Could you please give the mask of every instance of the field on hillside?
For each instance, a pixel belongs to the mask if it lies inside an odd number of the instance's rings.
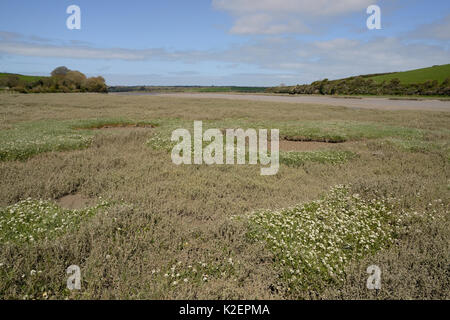
[[[387,111],[288,103],[123,95],[85,94],[0,94],[0,282],[0,299],[324,299],[450,299],[450,113],[426,111]],[[170,133],[177,128],[193,129],[193,120],[202,120],[204,128],[276,128],[280,130],[280,170],[275,176],[260,176],[260,165],[176,165],[172,163]],[[381,288],[378,292],[366,289],[367,269],[372,264],[382,269]],[[77,264],[81,271],[81,290],[68,291],[66,268]]]
[[[438,65],[428,68],[418,69],[402,72],[371,74],[350,77],[342,79],[332,80],[324,79],[308,84],[293,86],[283,86],[268,88],[268,92],[277,93],[304,94],[341,95],[349,95],[394,96],[411,96],[415,97],[424,96],[430,96],[446,98],[450,97],[450,64],[445,65]]]
[[[391,73],[372,77],[368,77],[376,82],[380,83],[384,81],[388,82],[395,78],[399,79],[401,83],[408,84],[419,83],[423,83],[430,80],[431,81],[436,80],[441,84],[445,79],[450,77],[450,64],[445,65],[436,66],[425,68],[412,70],[408,71]]]
[[[10,76],[18,76],[19,80],[21,80],[27,82],[34,82],[40,80],[38,79],[46,78],[42,76],[33,76],[17,74],[5,73],[0,73],[0,79],[9,77]]]

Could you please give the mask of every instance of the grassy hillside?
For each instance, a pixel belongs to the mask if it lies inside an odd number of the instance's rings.
[[[395,78],[399,79],[401,83],[406,84],[419,83],[423,83],[429,80],[436,80],[441,84],[446,78],[450,77],[450,64],[446,64],[448,65],[443,65],[430,67],[426,68],[418,69],[402,72],[398,72],[381,75],[374,76],[369,78],[374,80],[375,82],[380,83],[384,81],[389,81]]]
[[[3,78],[5,78],[11,75],[15,75],[19,77],[19,79],[24,81],[27,82],[34,82],[42,78],[46,78],[43,76],[33,76],[17,74],[7,73],[0,73],[0,79]]]
[[[420,96],[450,96],[450,64],[401,72],[367,74],[329,81],[328,79],[317,81],[310,84],[284,87],[277,87],[269,88],[266,92],[297,94],[314,94],[337,95],[383,95],[388,96],[397,95]]]

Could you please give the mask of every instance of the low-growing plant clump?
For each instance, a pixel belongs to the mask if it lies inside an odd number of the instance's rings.
[[[66,232],[71,229],[76,228],[83,219],[94,215],[100,210],[109,206],[108,202],[103,201],[93,207],[77,210],[70,210],[61,208],[52,201],[42,200],[36,200],[29,198],[10,206],[0,209],[0,243],[28,243],[43,240],[50,240]]]
[[[285,165],[296,167],[308,162],[328,163],[333,164],[342,163],[354,158],[356,154],[350,151],[328,150],[321,150],[319,151],[313,151],[295,152],[297,151],[280,152],[280,163],[287,164]]]
[[[215,277],[230,277],[236,274],[235,263],[231,257],[224,261],[219,261],[207,262],[199,261],[186,265],[179,261],[176,263],[171,264],[170,268],[164,270],[156,269],[152,269],[152,275],[159,278],[161,282],[163,282],[169,287],[175,288],[178,286],[187,285],[201,285]]]
[[[145,121],[136,121],[125,119],[89,119],[87,120],[77,120],[60,122],[52,121],[43,121],[19,123],[7,130],[0,130],[0,161],[26,160],[38,154],[53,151],[64,151],[82,149],[90,146],[93,140],[94,133],[93,129],[109,127],[153,127],[157,125],[151,122]]]
[[[37,154],[52,151],[64,151],[84,148],[90,145],[92,139],[91,137],[78,134],[67,134],[69,135],[53,136],[49,135],[34,137],[29,136],[28,139],[9,141],[3,141],[0,145],[0,161],[21,160],[25,160]]]
[[[402,221],[407,215],[396,211],[396,200],[392,198],[385,198],[366,200],[357,194],[351,194],[349,187],[340,185],[331,189],[329,193],[322,199],[306,203],[290,208],[275,211],[269,210],[257,211],[247,216],[250,230],[249,235],[251,239],[264,242],[269,250],[274,254],[275,263],[280,271],[280,279],[287,286],[288,291],[317,290],[317,286],[322,283],[337,284],[343,279],[346,265],[351,261],[372,254],[393,243],[397,234],[401,231]]]

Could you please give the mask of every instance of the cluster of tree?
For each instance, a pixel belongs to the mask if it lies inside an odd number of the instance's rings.
[[[9,90],[25,93],[42,93],[65,92],[99,92],[104,93],[109,92],[104,78],[100,76],[87,78],[84,74],[78,71],[68,69],[67,67],[61,66],[53,70],[50,77],[43,77],[33,81],[22,79],[17,75],[9,75],[6,77],[0,79],[0,87],[3,87]]]
[[[280,86],[267,89],[268,92],[278,93],[301,94],[345,95],[421,95],[428,96],[441,95],[450,96],[450,78],[448,78],[440,84],[437,80],[414,84],[403,84],[396,78],[389,81],[385,81],[378,83],[370,78],[366,79],[360,76],[346,79],[330,81],[327,78],[321,81],[317,81],[307,85],[287,86]]]
[[[151,88],[146,86],[112,86],[108,88],[109,92],[150,92],[151,90]]]

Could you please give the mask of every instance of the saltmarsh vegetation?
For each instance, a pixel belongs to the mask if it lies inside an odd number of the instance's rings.
[[[2,217],[8,216],[6,231],[21,228],[24,236],[43,227],[42,221],[58,213],[55,221],[43,224],[51,230],[59,228],[77,212],[54,208],[53,200],[67,194],[77,193],[91,197],[106,199],[113,205],[84,216],[47,238],[33,235],[34,240],[0,242],[0,298],[37,299],[76,298],[95,299],[204,299],[325,298],[348,299],[387,298],[420,299],[449,299],[450,283],[448,275],[449,247],[449,203],[450,163],[448,153],[450,114],[440,112],[356,110],[334,107],[244,101],[187,99],[144,96],[119,96],[72,94],[39,94],[35,95],[5,95],[0,98],[0,133],[15,142],[45,133],[47,137],[75,134],[91,138],[90,144],[69,152],[43,152],[24,161],[0,161],[0,205]],[[277,175],[263,178],[256,166],[173,165],[166,149],[172,129],[192,127],[194,119],[216,128],[280,128],[280,134],[299,141],[318,140],[335,136],[343,138],[346,143],[323,143],[325,149],[312,151],[350,152],[356,156],[343,162],[304,161],[298,166],[282,165]],[[382,268],[382,289],[376,294],[366,289],[367,267],[374,264]],[[65,287],[67,267],[73,264],[81,266],[82,290],[71,292]],[[141,121],[150,123],[151,129],[134,128]],[[98,130],[93,128],[124,126],[119,130]],[[112,119],[125,121],[123,125],[110,123]],[[330,187],[343,184],[350,187],[338,187],[329,192]]]
[[[95,206],[77,210],[70,210],[59,207],[56,203],[46,200],[36,200],[29,198],[17,203],[0,209],[0,243],[7,243],[11,242],[19,244],[28,243],[44,240],[54,240],[57,236],[74,229],[85,219],[94,215],[100,210],[104,209],[109,206],[108,202],[102,201]]]
[[[33,122],[15,124],[12,128],[0,131],[0,161],[17,160],[25,160],[39,153],[51,151],[61,151],[85,148],[92,142],[92,135],[87,132],[78,132],[72,129],[63,123],[55,121],[39,121]]]
[[[391,198],[372,199],[368,201],[364,199],[358,194],[351,194],[350,187],[339,185],[332,188],[322,199],[279,210],[263,210],[254,212],[246,217],[250,228],[249,237],[253,239],[263,241],[269,250],[273,252],[276,265],[280,270],[280,278],[286,285],[288,291],[320,290],[319,286],[332,285],[337,285],[344,280],[344,271],[347,264],[352,261],[375,253],[379,250],[387,247],[393,243],[395,238],[400,232],[401,220],[406,218],[407,214],[399,214],[395,199]]]
[[[356,154],[350,151],[327,150],[323,151],[313,151],[297,152],[293,151],[283,152],[280,153],[280,163],[295,167],[302,165],[308,162],[314,162],[336,164],[345,162],[356,157]]]
[[[127,119],[109,119],[91,119],[75,121],[64,121],[46,120],[18,123],[6,130],[0,130],[0,161],[21,160],[25,160],[37,154],[52,151],[65,151],[85,148],[91,145],[94,134],[93,129],[112,127],[153,127],[152,123],[144,121],[135,121]]]
[[[401,147],[406,144],[412,149],[417,145],[426,146],[431,148],[435,145],[424,140],[426,131],[419,129],[368,122],[342,121],[287,121],[283,122],[273,121],[267,121],[253,122],[240,119],[241,120],[215,121],[209,121],[204,124],[206,128],[238,128],[239,124],[244,130],[247,128],[280,128],[280,138],[288,141],[311,142],[324,142],[332,144],[337,144],[349,141],[372,140],[381,140],[394,141],[394,145]],[[290,166],[298,167],[307,162],[314,162],[336,164],[345,162],[355,158],[358,154],[349,150],[325,150],[296,152],[297,151],[280,151],[280,163]],[[176,143],[170,140],[171,133],[175,128],[191,128],[193,124],[185,121],[171,121],[148,139],[147,144],[154,149],[170,152]],[[204,147],[208,144],[204,142]]]
[[[309,162],[327,163],[334,164],[343,163],[356,157],[358,155],[351,151],[329,150],[323,150],[319,151],[304,151],[300,152],[294,151],[279,151],[279,162],[288,166],[297,167]],[[176,142],[170,140],[170,134],[167,132],[157,132],[147,141],[147,145],[156,150],[163,150],[169,153],[176,144]],[[248,144],[245,145],[245,159],[248,163],[249,157],[249,149]],[[226,138],[223,136],[223,154],[226,155]],[[207,146],[210,142],[202,141],[203,148]],[[270,156],[270,145],[268,145],[269,150],[267,155]],[[237,141],[235,138],[234,144],[237,148]],[[194,147],[192,142],[192,153]]]

